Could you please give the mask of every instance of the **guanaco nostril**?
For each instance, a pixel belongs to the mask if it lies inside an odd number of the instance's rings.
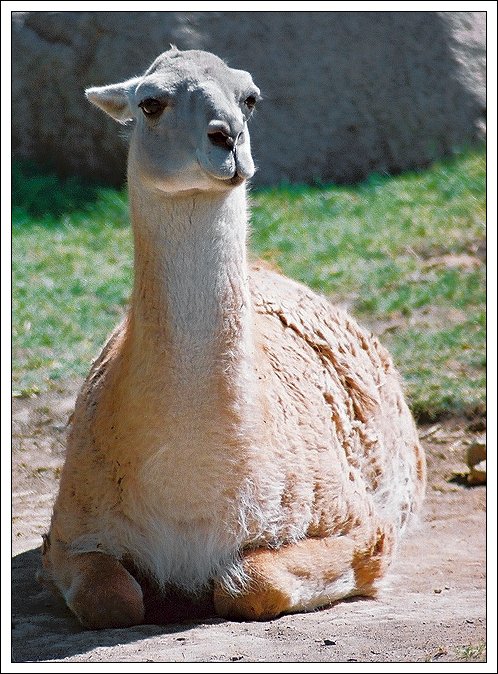
[[[228,150],[232,150],[235,145],[235,139],[231,136],[220,130],[214,130],[208,132],[208,136],[212,144],[218,147]]]

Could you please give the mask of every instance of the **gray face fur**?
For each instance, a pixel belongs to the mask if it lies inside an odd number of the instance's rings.
[[[247,122],[260,95],[248,72],[229,68],[222,60],[210,53],[196,50],[182,51],[173,48],[158,57],[143,76],[113,85],[88,89],[86,94],[90,101],[101,108],[119,122],[135,121],[130,147],[129,162],[129,177],[166,192],[229,189],[254,175]]]

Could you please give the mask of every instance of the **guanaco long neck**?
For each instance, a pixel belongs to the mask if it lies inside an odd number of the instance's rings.
[[[168,385],[173,388],[180,406],[193,401],[192,396],[203,399],[211,406],[225,396],[236,395],[249,387],[251,377],[250,364],[252,360],[251,308],[246,253],[247,217],[245,187],[241,186],[228,192],[198,193],[171,196],[130,184],[131,211],[135,248],[135,277],[130,309],[130,326],[135,357],[152,367],[159,381],[167,373]]]

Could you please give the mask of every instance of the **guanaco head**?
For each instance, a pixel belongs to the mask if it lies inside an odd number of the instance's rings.
[[[255,170],[251,152],[247,123],[260,97],[260,91],[254,84],[249,73],[228,67],[222,60],[210,53],[196,50],[181,51],[173,47],[159,56],[143,75],[117,84],[87,89],[86,94],[89,100],[119,122],[133,124],[129,160],[129,175],[147,185],[166,192],[230,189],[252,176]]]

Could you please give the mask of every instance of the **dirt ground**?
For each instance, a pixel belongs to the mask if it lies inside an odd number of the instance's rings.
[[[423,520],[408,534],[385,587],[377,599],[347,601],[314,613],[288,616],[267,623],[231,622],[216,618],[183,624],[143,625],[135,628],[98,631],[82,630],[64,605],[36,582],[35,575],[40,563],[41,534],[46,531],[63,459],[66,421],[73,407],[76,386],[29,399],[13,400],[13,474],[12,661],[134,662],[485,662],[486,618],[485,569],[486,522],[485,515],[486,494],[483,486],[470,488],[451,475],[466,472],[464,460],[467,443],[484,432],[481,424],[460,418],[419,428],[428,455],[429,485]]]

